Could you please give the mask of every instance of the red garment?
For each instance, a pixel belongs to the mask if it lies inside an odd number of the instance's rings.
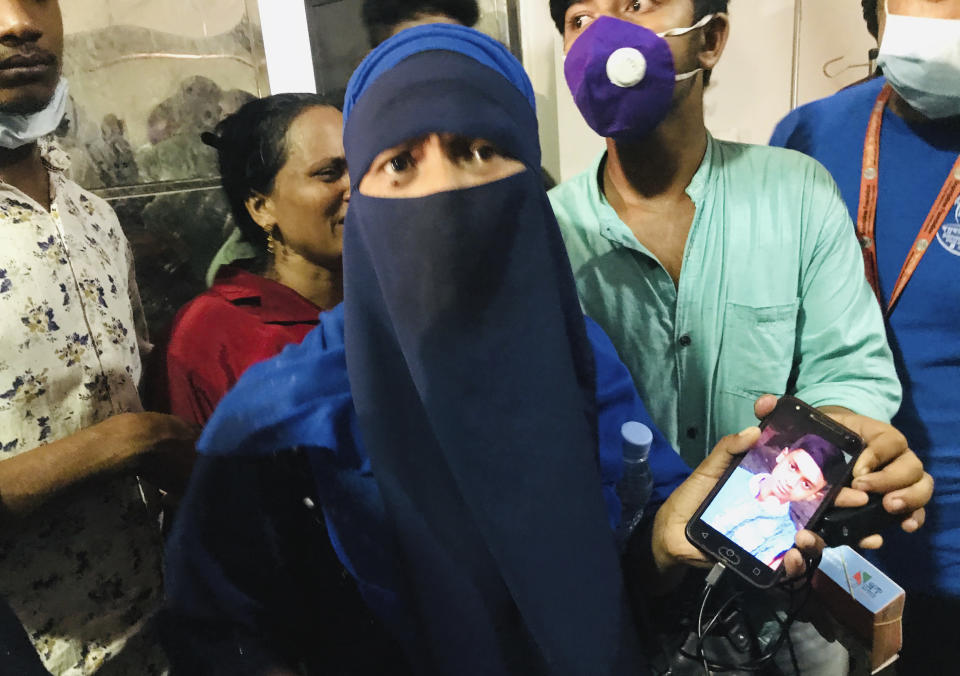
[[[204,426],[221,399],[251,365],[277,355],[287,344],[300,342],[318,323],[318,315],[323,310],[285,285],[232,266],[226,266],[219,272],[213,286],[181,308],[174,319],[164,357],[164,366],[169,412]]]

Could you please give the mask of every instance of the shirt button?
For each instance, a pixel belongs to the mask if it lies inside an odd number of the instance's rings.
[[[698,431],[696,427],[691,427],[687,429],[686,433],[688,438],[692,440],[697,438],[698,432]]]
[[[679,345],[682,347],[687,347],[691,345],[693,340],[691,338],[687,333],[679,338]]]

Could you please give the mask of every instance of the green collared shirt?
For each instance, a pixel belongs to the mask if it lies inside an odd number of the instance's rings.
[[[605,153],[585,172],[549,192],[566,243],[584,310],[606,330],[630,371],[654,421],[688,463],[697,465],[721,437],[756,423],[752,406],[758,395],[791,393],[814,406],[838,405],[877,419],[888,421],[899,407],[901,394],[877,301],[865,279],[861,253],[849,215],[832,178],[821,165],[798,152],[720,141],[710,138],[704,159],[686,191],[697,206],[677,287],[663,266],[635,237],[601,193],[598,180]]]

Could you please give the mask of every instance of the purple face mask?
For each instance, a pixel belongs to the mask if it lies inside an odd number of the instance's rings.
[[[573,44],[566,56],[564,67],[566,80],[578,107],[590,127],[604,138],[635,139],[645,137],[664,120],[670,110],[676,81],[694,76],[700,69],[677,76],[671,51],[664,37],[679,35],[704,26],[713,16],[709,15],[690,28],[673,30],[659,35],[639,25],[607,16],[601,16],[594,20]]]

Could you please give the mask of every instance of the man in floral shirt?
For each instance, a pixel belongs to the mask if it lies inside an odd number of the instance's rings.
[[[56,675],[75,676],[97,673],[144,675],[165,673],[164,660],[148,627],[161,596],[160,541],[155,514],[148,505],[157,492],[136,478],[145,475],[163,489],[192,458],[194,429],[175,417],[142,412],[137,392],[144,328],[129,246],[110,207],[65,178],[66,156],[38,139],[58,126],[66,99],[66,85],[60,76],[63,35],[60,11],[57,1],[0,0],[0,593],[18,617],[47,668]]]

